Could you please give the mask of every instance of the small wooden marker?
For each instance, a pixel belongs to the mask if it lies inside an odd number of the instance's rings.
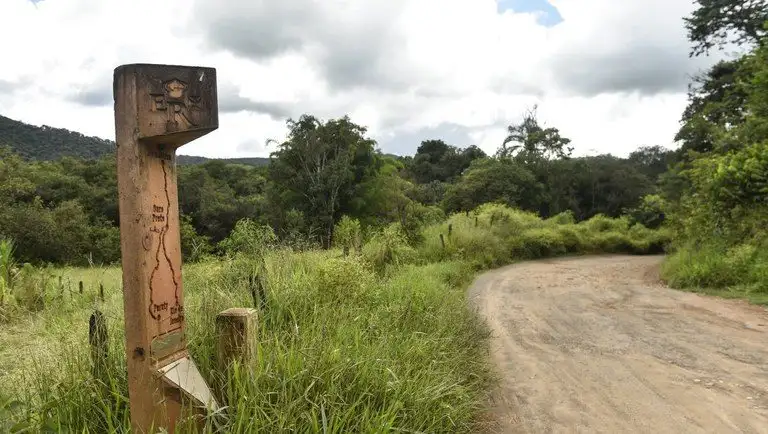
[[[254,342],[257,337],[258,331],[257,321],[258,317],[257,310],[252,308],[231,308],[222,312],[217,315],[216,322],[218,349],[218,363],[221,370],[225,370],[229,363],[236,360],[241,363],[245,362],[255,356],[254,346]]]
[[[176,153],[177,148],[218,128],[216,70],[212,68],[145,64],[121,65],[115,69],[113,86],[117,151],[117,163],[126,344],[131,421],[134,432],[143,433],[155,432],[162,428],[173,433],[183,407],[190,404],[215,409],[219,407],[186,349],[185,318],[181,266],[180,233],[177,190]]]
[[[102,312],[96,309],[89,319],[89,342],[91,349],[92,374],[95,379],[107,382],[106,381],[108,350],[108,336],[106,320]]]

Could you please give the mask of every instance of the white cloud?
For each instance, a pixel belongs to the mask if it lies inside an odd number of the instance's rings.
[[[216,66],[222,110],[219,130],[184,147],[181,153],[219,157],[268,155],[264,140],[285,135],[284,117],[310,113],[326,118],[348,114],[385,145],[384,151],[414,153],[420,139],[433,138],[445,130],[447,137],[467,138],[491,154],[503,138],[506,125],[519,119],[525,108],[538,103],[540,119],[572,139],[578,153],[611,152],[623,156],[641,144],[671,144],[684,105],[686,76],[712,60],[690,59],[682,19],[693,6],[689,0],[552,0],[564,21],[552,28],[539,25],[535,13],[498,12],[495,0],[290,0],[272,1],[228,0],[198,0],[191,6],[184,0],[45,0],[34,5],[27,0],[1,0],[0,9],[0,60],[0,114],[30,123],[57,126],[107,138],[115,136],[111,102],[112,70],[120,64],[137,62]]]

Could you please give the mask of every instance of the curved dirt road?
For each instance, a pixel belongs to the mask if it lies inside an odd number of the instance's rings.
[[[519,263],[479,276],[468,294],[493,331],[491,352],[502,383],[491,404],[489,432],[687,433],[768,433],[768,310],[741,302],[702,296],[668,289],[658,282],[657,270],[662,257],[599,256]]]

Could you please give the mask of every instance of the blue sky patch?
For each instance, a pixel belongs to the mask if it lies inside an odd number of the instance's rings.
[[[547,0],[497,0],[497,6],[499,13],[510,9],[516,12],[532,12],[539,11],[544,13],[539,18],[539,23],[548,27],[553,26],[563,21],[563,20],[557,9],[550,4]]]

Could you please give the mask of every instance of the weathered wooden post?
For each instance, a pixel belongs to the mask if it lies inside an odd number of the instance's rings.
[[[212,68],[145,64],[121,65],[115,69],[113,85],[117,150],[117,167],[129,397],[133,431],[141,433],[154,432],[162,428],[172,433],[184,407],[191,405],[215,409],[219,406],[186,349],[185,318],[181,265],[180,238],[175,149],[216,129],[218,125],[216,70]]]
[[[217,347],[219,369],[224,370],[233,361],[237,361],[243,363],[255,356],[255,340],[258,334],[258,328],[257,323],[258,317],[257,310],[252,308],[230,308],[218,314],[216,319],[217,337],[218,349]]]
[[[89,343],[91,347],[92,374],[94,378],[106,382],[108,351],[108,336],[106,320],[102,312],[96,309],[89,319]]]
[[[439,236],[442,248],[445,249],[445,244],[444,235],[441,233]]]

